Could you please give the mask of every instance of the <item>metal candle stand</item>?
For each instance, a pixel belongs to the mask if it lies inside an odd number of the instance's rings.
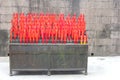
[[[71,37],[69,36],[72,40],[73,39],[72,41],[68,40],[69,41],[65,40],[67,36],[65,36],[64,39],[60,37],[62,36],[63,38],[64,34],[62,35],[57,32],[56,33],[54,33],[54,30],[49,33],[43,33],[47,35],[47,38],[49,37],[49,39],[47,43],[40,41],[45,38],[43,34],[42,35],[42,30],[44,30],[44,27],[36,27],[33,32],[35,32],[33,36],[33,34],[28,34],[32,31],[31,24],[30,27],[23,26],[26,24],[23,24],[25,19],[23,16],[19,25],[18,22],[18,15],[15,15],[14,18],[16,19],[12,20],[12,28],[10,32],[10,42],[9,46],[10,70],[10,75],[13,75],[13,71],[47,71],[49,76],[50,74],[51,76],[51,71],[84,71],[85,76],[87,73],[88,51],[87,38],[86,34],[84,35],[83,31],[85,31],[85,24],[80,25],[80,26],[84,26],[82,28],[82,33],[78,33],[81,35],[76,34],[79,29],[77,26],[75,30],[73,29],[72,28],[73,32],[71,34],[67,34],[71,32],[70,31],[69,32],[65,34],[71,35]],[[60,38],[59,39],[59,40],[53,43],[53,41],[52,39],[56,39],[56,36]],[[36,25],[41,25],[36,22],[33,26]],[[52,38],[50,37],[48,35],[48,34],[52,35],[53,34]],[[28,28],[28,32],[25,33],[25,29],[27,31]],[[60,43],[62,39],[64,43]],[[58,30],[57,27],[55,27],[55,30]],[[73,21],[75,21],[75,18],[73,18]],[[66,28],[62,30],[65,30],[69,28],[67,28]],[[57,26],[59,25],[57,24],[54,25]],[[39,32],[41,34],[36,34]],[[40,32],[37,30],[40,29]],[[48,30],[48,32],[50,28],[48,28]],[[24,15],[22,14],[21,14],[22,16]],[[69,27],[71,25],[67,26]],[[60,35],[61,36],[57,36],[58,35]],[[81,18],[80,21],[81,23]],[[46,29],[47,31],[47,28],[45,28]],[[30,24],[32,23],[28,23]],[[79,27],[79,23],[78,25]],[[27,38],[26,36],[27,34]],[[32,44],[31,42],[32,40]],[[23,20],[23,23],[22,22]],[[53,26],[53,23],[52,24]],[[46,27],[46,24],[45,25]],[[61,28],[60,29],[61,31]],[[37,36],[34,36],[35,35]]]

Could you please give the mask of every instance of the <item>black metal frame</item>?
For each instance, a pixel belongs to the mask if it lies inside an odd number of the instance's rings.
[[[51,75],[51,71],[85,71],[84,74],[87,75],[87,70],[88,54],[88,45],[75,44],[71,43],[61,44],[55,44],[47,43],[49,44],[33,43],[35,44],[27,43],[10,43],[9,47],[10,59],[10,75],[13,75],[12,71],[48,71],[48,75]],[[63,59],[66,59],[65,64]],[[39,61],[44,60],[41,62]],[[76,58],[75,60],[73,59]],[[27,58],[29,59],[26,59]]]

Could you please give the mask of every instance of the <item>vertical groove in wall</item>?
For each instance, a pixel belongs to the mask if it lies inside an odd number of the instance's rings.
[[[40,0],[37,0],[37,3],[38,7],[37,5],[38,11],[39,13],[40,11]]]
[[[31,0],[29,0],[29,12],[31,12]]]
[[[80,13],[80,4],[79,6],[80,0],[72,0],[72,14],[74,14],[75,13],[78,17]]]
[[[17,12],[20,13],[21,11],[21,7],[20,9],[19,4],[17,0],[14,0],[15,4],[16,4]]]

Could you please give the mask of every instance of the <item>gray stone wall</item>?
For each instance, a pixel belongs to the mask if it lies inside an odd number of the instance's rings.
[[[36,13],[43,12],[59,13],[63,13],[66,15],[70,13],[71,14],[72,14],[76,13],[78,17],[79,13],[84,13],[87,24],[87,32],[89,36],[89,56],[92,52],[96,56],[103,56],[116,55],[120,55],[120,0],[0,0],[0,56],[7,56],[9,50],[8,46],[9,40],[9,30],[11,26],[10,22],[12,17],[12,14],[15,12],[22,12],[26,13],[31,12],[38,12]]]

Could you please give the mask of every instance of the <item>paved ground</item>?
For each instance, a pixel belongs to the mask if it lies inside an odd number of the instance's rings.
[[[72,73],[70,72],[66,74],[67,73],[61,74],[55,74],[50,76],[46,76],[48,75],[42,73],[41,75],[40,72],[25,72],[18,75],[12,76],[13,77],[9,76],[9,61],[8,57],[0,57],[0,80],[120,80],[120,74],[119,76],[120,70],[120,56],[116,56],[114,57],[89,57],[88,62],[88,75],[86,76],[82,74],[78,74]]]

